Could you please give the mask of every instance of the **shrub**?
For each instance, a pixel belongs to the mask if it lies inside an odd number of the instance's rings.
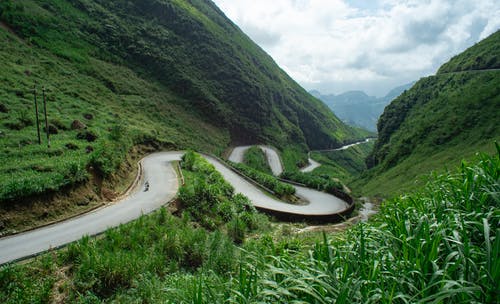
[[[234,190],[232,186],[224,180],[221,174],[207,161],[198,154],[191,151],[187,153],[183,156],[181,166],[190,173],[186,175],[187,182],[179,191],[179,199],[186,210],[192,217],[193,220],[198,221],[203,227],[212,230],[228,222],[228,234],[235,227],[239,229],[236,234],[230,234],[235,241],[242,241],[241,232],[244,234],[247,229],[247,227],[253,229],[258,226],[256,218],[251,215],[257,212],[248,198],[241,194],[234,194]],[[238,225],[235,224],[235,219],[241,217],[245,220],[239,220]]]
[[[80,140],[85,140],[88,142],[93,142],[98,138],[97,134],[92,131],[88,130],[84,130],[86,131],[82,131],[77,134],[76,138]]]
[[[275,177],[271,175],[263,173],[243,164],[232,163],[231,165],[245,175],[254,180],[258,183],[267,188],[273,191],[277,196],[281,197],[295,194],[295,188],[291,185],[281,182]]]
[[[287,179],[293,181],[304,184],[308,187],[334,194],[340,191],[341,193],[343,190],[343,185],[339,182],[326,175],[314,175],[310,173],[305,173],[298,171],[284,171],[281,176],[283,179]]]

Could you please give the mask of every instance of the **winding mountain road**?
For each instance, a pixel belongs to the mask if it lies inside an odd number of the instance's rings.
[[[108,229],[133,220],[144,214],[150,213],[172,200],[176,195],[179,187],[177,175],[171,162],[180,160],[184,152],[158,152],[150,155],[141,160],[142,168],[142,177],[138,184],[129,196],[120,201],[108,206],[97,209],[84,215],[51,225],[0,239],[0,265],[30,257],[50,249],[60,247],[77,240],[86,235],[95,235],[103,232]],[[235,189],[235,191],[246,195],[257,208],[276,215],[283,214],[299,217],[312,218],[329,218],[349,209],[349,204],[342,200],[332,195],[303,187],[295,186],[297,195],[302,197],[310,203],[306,205],[292,205],[271,197],[216,159],[209,156],[204,156],[224,177]],[[278,153],[269,147],[266,153],[274,173],[281,173],[282,168]],[[237,154],[230,159],[238,160],[239,154],[244,153],[244,147],[239,147],[233,150]]]
[[[339,148],[333,149],[324,150],[320,150],[310,151],[308,155],[312,152],[325,152],[340,151],[345,150],[351,147],[359,145],[370,142],[373,138],[366,138],[368,139],[351,144],[343,146]],[[300,171],[305,173],[310,172],[311,172],[315,169],[321,166],[321,164],[314,160],[313,160],[309,155],[308,160],[309,164],[306,166],[300,169]]]
[[[305,167],[301,168],[300,171],[305,173],[310,172],[311,172],[315,169],[321,166],[321,164],[314,160],[310,157],[308,159],[309,164]]]
[[[34,230],[0,239],[0,264],[2,264],[31,256],[49,249],[59,247],[79,239],[85,235],[96,235],[108,229],[133,220],[160,207],[175,197],[178,189],[178,181],[176,173],[172,166],[171,161],[180,160],[182,153],[178,152],[163,152],[149,155],[142,160],[142,178],[135,190],[130,196],[112,205],[101,208],[75,218]],[[146,182],[149,186],[146,192]]]
[[[279,176],[283,171],[283,167],[279,156],[276,150],[269,146],[259,145],[258,147],[263,151],[266,156],[267,161],[270,167],[272,172],[275,176]],[[234,148],[229,156],[228,160],[235,163],[243,163],[244,155],[247,150],[253,146],[249,145],[247,146],[239,146]]]
[[[217,160],[210,157],[205,157],[224,177],[228,182],[232,184],[236,191],[245,195],[252,201],[253,205],[260,209],[264,209],[276,213],[281,213],[299,216],[326,216],[339,213],[347,209],[349,206],[346,202],[330,194],[307,188],[293,185],[296,190],[296,194],[309,202],[307,205],[295,205],[283,202],[277,199],[271,197],[245,179]],[[237,159],[234,157],[228,159]],[[234,151],[239,151],[235,149]]]

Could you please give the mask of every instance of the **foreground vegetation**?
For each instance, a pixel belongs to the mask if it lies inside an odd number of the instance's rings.
[[[103,237],[97,239],[85,238],[63,250],[47,254],[28,264],[3,266],[0,271],[0,300],[4,303],[21,303],[46,302],[59,300],[85,303],[118,302],[122,303],[153,302],[180,303],[288,303],[292,302],[325,303],[493,303],[499,302],[500,262],[500,213],[499,209],[500,147],[494,157],[483,155],[477,164],[462,163],[458,172],[432,176],[425,188],[417,193],[399,197],[385,203],[376,217],[370,222],[357,225],[343,233],[331,236],[312,234],[280,238],[264,232],[258,237],[248,239],[238,247],[228,235],[228,229],[222,226],[212,232],[191,222],[187,214],[178,218],[167,213],[165,209],[105,233]]]
[[[259,223],[262,218],[247,198],[241,194],[235,194],[234,189],[211,164],[198,154],[191,151],[184,154],[182,161],[182,168],[184,169],[185,183],[179,190],[179,199],[184,215],[199,223],[208,230],[214,230],[226,224],[229,232],[234,241],[238,243],[243,242],[246,232],[255,230],[259,227]]]

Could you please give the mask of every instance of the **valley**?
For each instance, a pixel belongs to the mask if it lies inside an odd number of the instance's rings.
[[[289,13],[300,7],[301,16],[311,16],[315,2],[252,2],[252,9],[233,9],[248,2],[197,0],[1,0],[0,9],[0,303],[490,303],[499,303],[500,261],[500,123],[500,32],[493,21],[483,18],[469,26],[451,26],[455,16],[465,16],[477,10],[452,11],[461,5],[425,6],[427,14],[418,14],[420,4],[388,3],[371,10],[356,1],[329,2],[307,20]],[[445,17],[439,26],[424,17],[442,9]],[[346,91],[358,85],[367,92],[390,92],[380,99],[360,91]],[[350,31],[336,47],[326,44]],[[324,95],[310,86],[329,92],[340,90],[341,95]],[[420,78],[416,81],[389,91],[396,84]],[[292,39],[316,37],[314,44]],[[258,10],[280,4],[281,9]],[[491,14],[484,6],[480,14]],[[387,34],[371,24],[387,29]]]

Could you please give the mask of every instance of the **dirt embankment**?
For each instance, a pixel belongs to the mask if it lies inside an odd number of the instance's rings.
[[[108,178],[104,180],[90,170],[90,178],[86,183],[70,186],[65,188],[60,191],[22,199],[17,201],[0,203],[0,236],[5,236],[28,230],[53,223],[85,213],[108,204],[112,204],[122,194],[126,192],[137,176],[138,168],[138,161],[146,155],[155,151],[155,148],[148,146],[136,146],[127,155],[126,160],[116,172]]]

